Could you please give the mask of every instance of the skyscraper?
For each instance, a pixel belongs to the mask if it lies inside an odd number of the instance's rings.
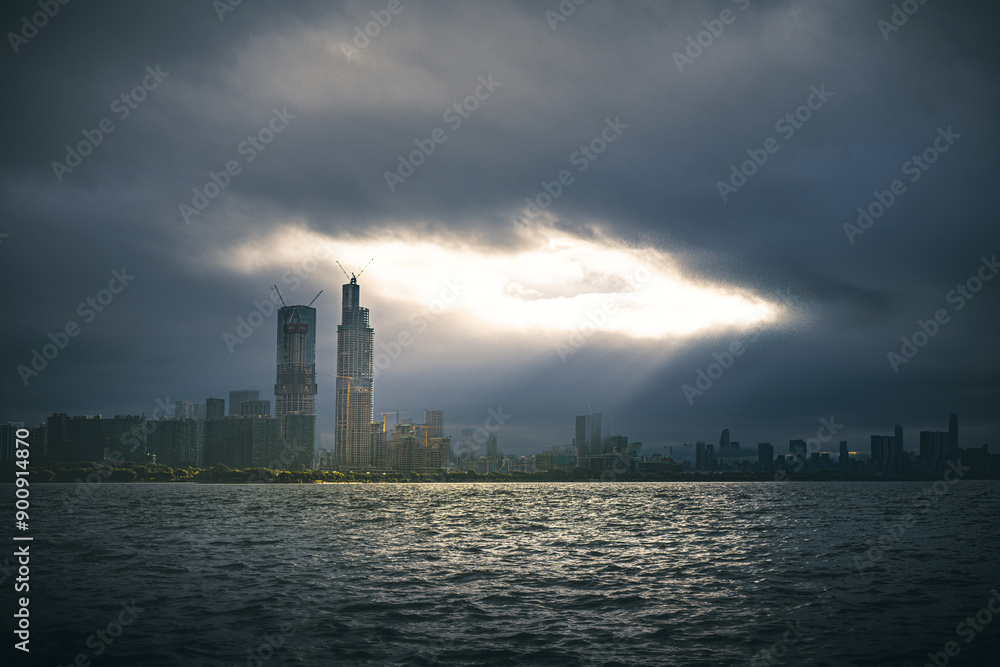
[[[337,330],[337,369],[335,407],[335,431],[334,460],[336,465],[350,468],[367,467],[373,465],[373,445],[370,425],[374,420],[373,371],[373,349],[374,333],[369,324],[369,309],[360,306],[360,291],[356,276],[352,275],[348,284],[342,286],[342,321]]]
[[[871,435],[871,461],[873,474],[882,475],[898,474],[901,470],[902,463],[901,432],[891,436],[885,436]]]
[[[789,441],[789,454],[797,458],[804,459],[807,457],[807,445],[804,439],[794,439]]]
[[[711,444],[706,444],[704,452],[706,468],[715,469],[718,467],[718,463],[715,451],[715,446]]]
[[[919,435],[919,459],[926,461],[940,463],[945,461],[947,457],[951,439],[950,433],[923,431]]]
[[[277,337],[275,400],[275,416],[278,420],[279,438],[287,438],[287,414],[294,413],[315,417],[315,398],[318,389],[315,368],[316,328],[316,308],[302,305],[283,306],[278,310]]]
[[[774,466],[774,447],[769,443],[758,443],[758,465],[761,470],[766,471],[772,470]]]
[[[595,413],[590,416],[590,439],[589,450],[592,456],[599,456],[604,453],[602,437],[602,413]]]
[[[242,410],[241,406],[244,401],[259,400],[259,390],[238,390],[229,392],[229,410],[228,415],[242,415]]]
[[[425,409],[424,414],[424,423],[427,428],[427,436],[430,438],[438,438],[443,437],[443,410],[431,410]]]
[[[589,465],[587,461],[589,458],[589,450],[587,442],[587,435],[588,417],[585,415],[578,415],[575,419],[575,438],[574,443],[577,448],[577,456],[578,466],[585,467]]]

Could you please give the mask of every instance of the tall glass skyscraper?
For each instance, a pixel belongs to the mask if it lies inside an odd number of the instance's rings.
[[[360,306],[360,291],[356,277],[352,275],[348,284],[343,285],[342,298],[342,321],[337,330],[337,372],[336,385],[334,462],[338,467],[359,468],[371,466],[375,460],[371,426],[374,420],[373,375],[373,330],[369,325],[369,310]]]
[[[286,416],[293,413],[312,416],[315,423],[315,398],[317,391],[315,364],[316,336],[316,308],[300,305],[282,307],[278,311],[277,336],[277,367],[275,392],[275,416],[279,421],[279,437],[286,438],[288,433]]]

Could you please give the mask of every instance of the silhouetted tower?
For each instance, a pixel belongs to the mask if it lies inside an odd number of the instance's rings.
[[[590,416],[590,440],[589,449],[591,456],[596,456],[603,453],[602,432],[602,413],[596,413]]]
[[[337,329],[337,369],[335,411],[335,432],[334,461],[337,466],[350,468],[367,467],[373,465],[374,445],[371,435],[371,425],[374,420],[373,371],[373,349],[374,333],[369,324],[369,309],[360,306],[360,291],[356,275],[350,275],[348,283],[342,286],[342,320]]]
[[[286,415],[294,413],[316,417],[315,402],[318,389],[315,366],[316,334],[316,309],[305,305],[293,305],[279,308],[277,327],[275,400],[275,416],[278,420],[279,437],[284,438],[288,435]]]

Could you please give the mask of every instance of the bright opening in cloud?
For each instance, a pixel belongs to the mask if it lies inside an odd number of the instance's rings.
[[[761,324],[775,324],[785,316],[779,306],[738,287],[692,280],[683,276],[667,253],[650,247],[633,247],[603,237],[581,238],[545,225],[524,233],[524,242],[515,248],[487,248],[471,245],[454,236],[433,237],[425,233],[401,232],[388,239],[384,233],[376,237],[334,238],[301,226],[286,226],[264,238],[242,243],[226,255],[231,268],[248,275],[265,270],[280,272],[302,265],[304,258],[315,257],[317,274],[342,283],[345,277],[335,263],[339,259],[348,272],[358,272],[371,258],[375,260],[360,279],[364,293],[381,301],[394,301],[437,314],[448,312],[464,313],[492,328],[564,332],[592,328],[635,338],[658,339],[686,337],[731,328],[742,329]]]

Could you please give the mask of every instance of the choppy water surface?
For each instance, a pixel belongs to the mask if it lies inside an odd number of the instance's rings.
[[[380,485],[100,485],[83,504],[66,502],[76,491],[71,485],[32,485],[32,658],[39,664],[69,664],[82,652],[95,667],[107,665],[280,665],[387,664],[746,665],[773,648],[773,665],[922,665],[951,640],[961,649],[951,665],[993,665],[1000,648],[1000,613],[968,642],[955,626],[985,607],[1000,578],[1000,482],[961,481],[907,528],[897,529],[876,563],[858,573],[855,560],[887,536],[929,483],[723,483]],[[134,600],[139,610],[108,646],[94,635],[98,628],[115,633],[123,605]]]

